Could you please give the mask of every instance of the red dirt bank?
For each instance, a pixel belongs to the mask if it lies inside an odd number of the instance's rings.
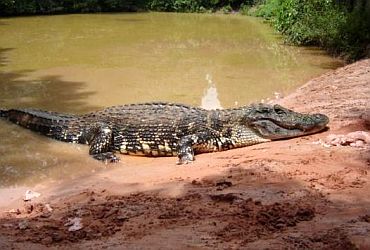
[[[241,249],[307,248],[312,249],[370,249],[370,145],[357,148],[348,146],[328,147],[321,143],[329,134],[344,134],[355,131],[370,131],[370,60],[364,60],[323,75],[309,82],[294,93],[278,102],[297,111],[326,113],[330,118],[330,130],[322,133],[290,140],[272,142],[224,152],[198,155],[195,163],[187,166],[176,166],[174,158],[151,159],[129,158],[111,169],[83,179],[55,187],[51,191],[39,190],[44,195],[31,202],[19,202],[12,205],[12,213],[7,206],[0,214],[0,247],[20,249],[74,248],[145,249],[212,249],[216,248]],[[81,218],[81,229],[77,223],[69,222],[74,218]]]

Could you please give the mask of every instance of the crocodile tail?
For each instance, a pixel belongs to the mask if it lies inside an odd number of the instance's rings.
[[[51,112],[33,109],[11,109],[7,110],[0,110],[0,116],[6,117],[6,119],[21,126],[48,136],[54,137],[54,134],[64,126],[68,124],[71,120],[75,118],[74,116],[70,115],[60,114],[62,113]]]

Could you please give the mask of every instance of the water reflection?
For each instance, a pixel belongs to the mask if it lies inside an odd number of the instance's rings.
[[[212,79],[211,75],[207,74],[206,77],[206,79],[208,83],[207,89],[204,92],[204,94],[201,100],[201,107],[205,109],[211,110],[212,109],[222,109],[222,107],[220,101],[218,97],[218,94],[216,86]]]

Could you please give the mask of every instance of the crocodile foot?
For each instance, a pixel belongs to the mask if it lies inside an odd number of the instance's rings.
[[[111,163],[118,163],[120,161],[119,157],[115,156],[114,153],[110,152],[104,152],[106,153],[101,153],[92,155],[92,156],[94,159],[102,161],[106,164]]]
[[[177,165],[188,164],[193,162],[194,160],[194,155],[191,153],[189,152],[183,155],[179,156],[178,161],[176,163]]]

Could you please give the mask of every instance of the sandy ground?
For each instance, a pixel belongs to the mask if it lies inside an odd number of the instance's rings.
[[[355,133],[355,139],[348,139],[348,133],[358,131],[370,132],[370,60],[364,60],[328,73],[312,80],[289,96],[277,101],[287,107],[304,112],[323,112],[331,118],[329,130],[319,134],[288,140],[272,142],[224,152],[198,155],[195,163],[184,166],[175,165],[176,158],[150,159],[146,158],[128,157],[111,169],[77,180],[36,190],[44,195],[29,201],[17,200],[0,209],[0,246],[4,249],[44,249],[48,248],[71,249],[267,249],[303,248],[308,249],[370,249],[370,142],[364,133]],[[334,138],[342,138],[340,143],[333,143]]]

